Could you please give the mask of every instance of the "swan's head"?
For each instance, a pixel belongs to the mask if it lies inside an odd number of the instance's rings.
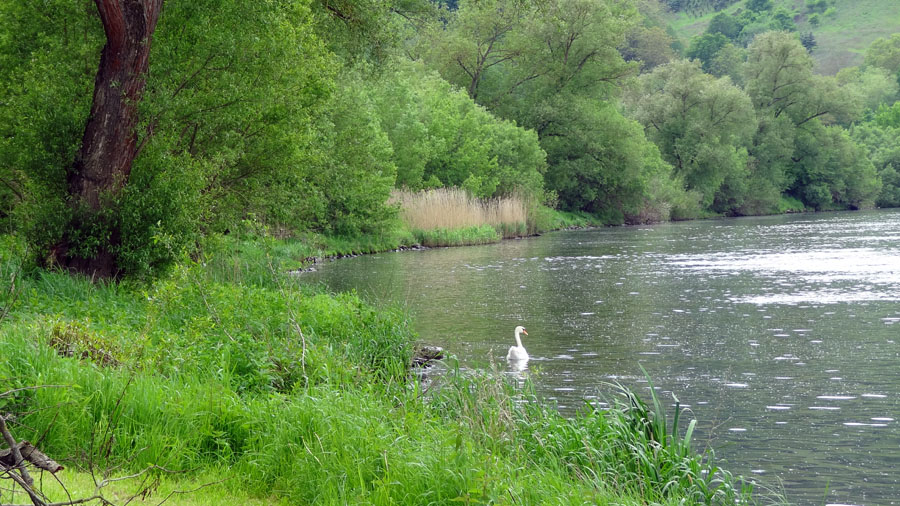
[[[517,326],[515,329],[515,334],[521,334],[528,335],[527,331],[526,330],[523,326]]]

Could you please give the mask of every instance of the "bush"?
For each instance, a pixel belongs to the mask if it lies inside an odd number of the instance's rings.
[[[546,165],[546,155],[540,146],[536,133],[518,126],[513,122],[498,118],[474,102],[464,91],[455,89],[438,75],[425,70],[420,64],[402,63],[395,71],[384,76],[371,91],[372,100],[376,105],[381,122],[393,146],[397,175],[396,186],[413,190],[441,187],[464,187],[480,198],[503,196],[518,191],[538,195],[543,191],[543,175]]]

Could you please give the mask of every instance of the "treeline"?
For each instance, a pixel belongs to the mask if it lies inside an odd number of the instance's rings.
[[[146,86],[140,98],[135,161],[119,190],[103,193],[99,210],[74,204],[69,187],[90,107],[100,51],[107,39],[93,2],[88,0],[0,1],[0,198],[0,227],[27,237],[40,262],[51,265],[61,256],[112,255],[118,272],[143,275],[167,266],[206,233],[228,231],[247,218],[285,230],[347,235],[374,233],[395,226],[397,211],[387,200],[393,188],[462,187],[478,198],[520,194],[551,207],[596,214],[609,223],[644,223],[719,213],[732,215],[780,212],[792,208],[832,209],[898,204],[896,142],[891,105],[897,97],[898,41],[877,41],[861,69],[847,69],[835,78],[814,75],[810,56],[796,35],[785,31],[763,32],[781,19],[763,2],[732,27],[723,17],[685,50],[695,63],[680,59],[681,48],[666,29],[656,0],[475,0],[451,2],[420,0],[325,0],[252,2],[221,0],[166,0],[152,39]]]

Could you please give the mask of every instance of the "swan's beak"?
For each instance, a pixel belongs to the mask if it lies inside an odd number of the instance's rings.
[[[527,331],[524,329],[523,328],[522,332],[524,335],[528,335]]]

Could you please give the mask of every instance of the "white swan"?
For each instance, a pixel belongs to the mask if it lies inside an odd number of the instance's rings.
[[[507,360],[514,361],[512,360],[519,361],[528,360],[529,356],[526,350],[522,344],[520,334],[529,335],[523,326],[517,326],[515,329],[515,334],[516,346],[510,347],[507,356]]]

